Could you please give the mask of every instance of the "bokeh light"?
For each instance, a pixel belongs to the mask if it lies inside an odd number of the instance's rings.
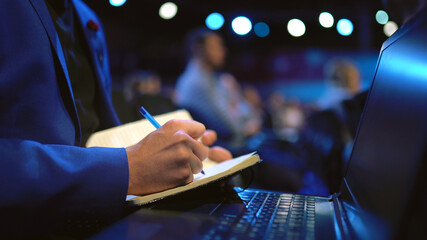
[[[352,34],[353,30],[353,26],[352,22],[348,19],[340,19],[337,23],[337,30],[340,35],[344,36],[348,36]]]
[[[292,19],[288,22],[287,27],[287,29],[290,35],[294,37],[299,37],[305,34],[306,29],[305,25],[302,20],[296,19]]]
[[[246,17],[242,16],[239,16],[234,19],[231,24],[234,32],[239,35],[244,35],[248,34],[251,30],[252,28],[252,24],[250,20]]]
[[[385,11],[381,10],[379,10],[378,12],[377,10],[376,17],[375,15],[376,20],[378,23],[383,25],[387,23],[389,19],[388,15]]]
[[[398,26],[395,22],[391,21],[389,21],[384,25],[383,30],[386,36],[389,37],[393,34],[394,34],[394,32],[398,30]]]
[[[206,26],[210,29],[212,30],[216,30],[221,28],[223,26],[224,22],[224,17],[219,13],[216,12],[209,14],[205,21]]]
[[[255,34],[259,37],[264,37],[268,36],[270,32],[270,28],[269,27],[266,23],[262,22],[258,22],[258,23],[254,25],[254,30]]]
[[[330,28],[332,27],[334,23],[334,19],[332,15],[333,14],[331,14],[327,12],[322,12],[319,16],[319,23],[325,28]]]
[[[167,2],[163,4],[162,4],[159,10],[159,16],[164,19],[168,20],[174,18],[177,13],[178,8],[176,4],[172,2]]]
[[[109,0],[110,5],[117,7],[119,7],[123,5],[126,1],[127,0]]]

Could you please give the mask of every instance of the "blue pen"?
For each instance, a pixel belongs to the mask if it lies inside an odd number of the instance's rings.
[[[153,125],[156,129],[159,129],[161,126],[147,110],[142,106],[139,108],[139,112]],[[205,175],[205,173],[202,169],[201,173],[204,175]]]
[[[147,110],[142,106],[139,108],[139,112],[153,125],[156,129],[159,129],[161,126]]]

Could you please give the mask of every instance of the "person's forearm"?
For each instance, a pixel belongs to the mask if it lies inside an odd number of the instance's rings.
[[[22,226],[29,232],[33,231],[40,232],[58,230],[75,221],[106,221],[120,217],[125,200],[128,181],[128,167],[125,149],[99,148],[85,148],[63,145],[45,145],[32,141],[12,139],[0,139],[0,152],[2,156],[0,163],[1,172],[0,177],[0,207],[3,218],[8,219],[1,227],[2,232],[7,231],[16,231]]]

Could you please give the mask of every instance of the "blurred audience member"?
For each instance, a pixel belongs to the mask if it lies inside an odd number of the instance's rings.
[[[260,117],[262,119],[263,127],[271,128],[272,123],[271,122],[271,117],[268,112],[263,100],[257,88],[253,86],[249,85],[244,85],[243,88],[243,96],[248,103],[252,108],[255,113],[256,111],[256,115]]]
[[[269,110],[272,117],[272,126],[274,131],[279,138],[292,142],[297,142],[299,133],[304,124],[305,116],[303,108],[299,102],[295,100],[293,101],[286,101],[285,96],[278,92],[274,92],[269,98]]]
[[[159,76],[155,73],[151,71],[140,70],[136,70],[129,74],[125,79],[124,97],[128,102],[132,102],[136,95],[141,94],[146,94],[155,95],[160,94],[161,90],[161,80]]]
[[[349,158],[350,150],[355,136],[360,117],[364,107],[368,91],[364,91],[351,98],[340,102],[333,108],[317,112],[308,117],[299,142],[301,156],[306,160],[310,174],[312,172],[317,176],[321,178],[328,188],[330,193],[339,191],[341,181],[345,167]]]
[[[124,96],[125,100],[131,105],[134,110],[133,113],[134,120],[138,120],[142,118],[137,111],[140,106],[144,106],[151,114],[156,115],[172,111],[177,109],[172,100],[171,97],[163,93],[162,84],[160,76],[156,73],[152,71],[136,70],[128,75],[125,79]]]
[[[358,68],[354,64],[347,60],[334,60],[327,63],[324,69],[324,74],[326,78],[327,89],[323,97],[318,101],[317,105],[321,110],[326,109],[333,108],[342,101],[351,98],[360,91],[361,87],[360,80],[360,74]]]
[[[192,31],[188,36],[187,42],[190,55],[186,69],[178,79],[176,87],[177,92],[176,103],[181,107],[188,109],[195,118],[205,123],[206,126],[217,131],[220,138],[229,140],[229,147],[233,149],[244,147],[246,138],[255,134],[261,129],[262,123],[261,118],[243,96],[241,88],[235,78],[230,74],[221,73],[220,70],[225,64],[226,51],[223,40],[217,33],[203,28]]]

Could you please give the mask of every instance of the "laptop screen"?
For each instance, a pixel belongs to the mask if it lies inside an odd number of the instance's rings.
[[[401,228],[404,223],[403,219],[407,214],[407,209],[414,197],[417,180],[420,176],[420,169],[425,156],[427,132],[427,43],[427,21],[421,20],[403,29],[385,43],[378,64],[375,76],[359,127],[352,154],[342,188],[344,204],[350,206],[346,209],[357,209],[362,225],[369,226],[365,230],[366,234],[387,238],[401,234]]]

